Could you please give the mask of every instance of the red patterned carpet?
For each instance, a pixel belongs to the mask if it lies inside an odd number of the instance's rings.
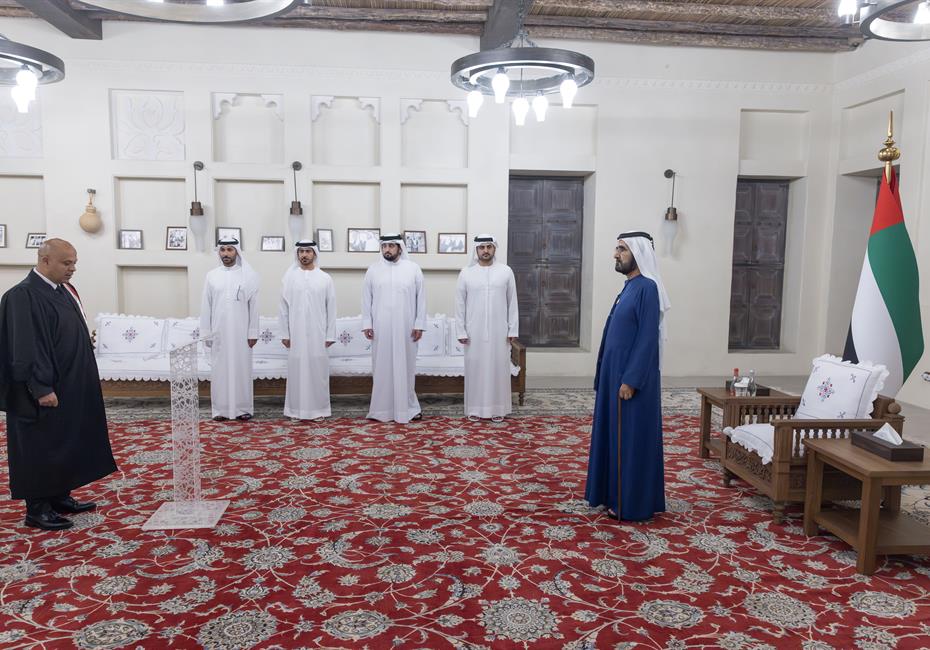
[[[930,646],[930,562],[894,557],[873,578],[856,575],[851,550],[833,537],[805,538],[796,519],[784,526],[772,526],[767,502],[747,489],[721,487],[717,465],[695,458],[696,417],[674,414],[666,419],[666,471],[669,512],[646,525],[617,524],[582,502],[588,439],[588,419],[556,416],[516,418],[495,426],[436,416],[409,427],[338,418],[321,428],[281,421],[203,425],[205,484],[211,498],[231,498],[231,506],[215,530],[145,533],[138,528],[170,493],[168,421],[115,424],[111,433],[122,472],[78,494],[102,502],[99,512],[77,516],[75,530],[40,534],[22,526],[20,504],[0,503],[0,643],[3,647],[88,648],[574,648],[917,648]]]

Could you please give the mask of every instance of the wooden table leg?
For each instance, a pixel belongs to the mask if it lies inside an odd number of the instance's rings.
[[[701,400],[700,430],[699,449],[699,458],[710,458],[709,448],[711,419],[711,412],[712,406],[706,396],[702,395]]]
[[[818,525],[815,520],[821,509],[824,463],[815,450],[807,449],[807,472],[804,517],[804,532],[808,537],[815,536],[818,532]]]
[[[883,487],[883,504],[886,509],[892,512],[896,512],[900,511],[901,495],[902,486],[888,485]]]
[[[877,560],[875,551],[876,547],[882,492],[881,479],[867,479],[862,480],[862,505],[860,513],[858,536],[857,572],[867,575],[873,574],[876,568]]]

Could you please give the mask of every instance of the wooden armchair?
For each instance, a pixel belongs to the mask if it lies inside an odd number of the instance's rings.
[[[722,466],[724,486],[729,487],[734,477],[739,477],[773,500],[773,521],[778,524],[783,521],[785,506],[790,502],[804,502],[806,482],[806,457],[802,454],[803,438],[847,438],[852,430],[876,431],[887,422],[903,435],[904,416],[900,415],[901,407],[894,399],[878,396],[873,405],[872,419],[859,420],[791,419],[800,404],[800,397],[789,397],[779,399],[769,397],[740,399],[736,405],[739,425],[758,423],[770,423],[774,426],[773,455],[771,463],[764,464],[758,454],[733,441],[727,436],[721,436],[719,452]],[[830,501],[859,499],[861,494],[860,482],[832,468],[826,466],[823,487],[823,498]],[[895,495],[885,497],[900,499],[900,491]]]

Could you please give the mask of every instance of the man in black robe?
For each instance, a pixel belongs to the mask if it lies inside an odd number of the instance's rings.
[[[23,281],[6,292],[0,301],[0,410],[7,411],[7,443],[11,496],[26,501],[25,525],[48,530],[70,528],[74,523],[60,514],[84,512],[95,507],[93,502],[79,502],[70,495],[71,490],[101,478],[117,470],[109,442],[105,410],[93,350],[79,298],[69,283],[78,259],[74,247],[63,239],[49,239],[39,248],[37,265]]]

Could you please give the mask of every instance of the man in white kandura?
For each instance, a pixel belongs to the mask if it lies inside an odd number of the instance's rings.
[[[283,345],[289,349],[284,415],[292,418],[317,420],[331,416],[329,378],[329,358],[326,349],[335,342],[336,306],[334,283],[330,275],[320,269],[318,244],[314,241],[302,240],[296,243],[295,261],[284,275],[280,311],[280,322]]]
[[[217,252],[221,265],[207,273],[202,299],[200,331],[203,336],[213,333],[214,339],[206,343],[211,349],[211,402],[213,419],[218,421],[230,419],[250,420],[254,411],[252,368],[252,348],[257,342],[259,327],[258,304],[259,276],[244,259],[237,239],[218,240]]]
[[[368,418],[384,422],[393,420],[399,424],[422,419],[420,407],[415,391],[417,345],[426,327],[426,297],[422,271],[417,264],[409,260],[402,237],[398,233],[380,237],[382,258],[368,268],[363,285],[362,306],[363,332],[372,343],[372,362],[373,388]]]
[[[472,258],[468,266],[461,271],[458,278],[456,300],[456,323],[458,340],[465,345],[465,413],[471,421],[486,417],[499,422],[512,411],[511,399],[510,344],[518,335],[519,324],[515,277],[510,267],[496,259],[497,243],[491,234],[475,236]]]

